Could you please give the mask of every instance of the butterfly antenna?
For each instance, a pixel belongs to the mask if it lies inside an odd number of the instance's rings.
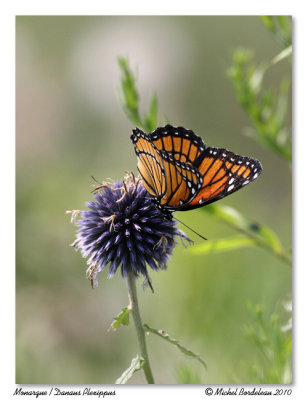
[[[194,233],[204,240],[207,240],[207,238],[206,238],[194,230],[184,223],[178,219],[174,217],[174,219],[181,223],[182,224]]]

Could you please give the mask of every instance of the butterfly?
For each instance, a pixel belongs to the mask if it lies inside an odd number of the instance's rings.
[[[253,181],[259,176],[262,170],[262,165],[258,160],[236,154],[223,148],[206,147],[202,139],[193,132],[182,127],[174,127],[169,124],[164,127],[160,127],[150,134],[146,134],[138,128],[134,129],[131,137],[138,160],[138,169],[147,192],[153,197],[158,207],[167,214],[176,211],[186,211],[210,204],[231,194]]]

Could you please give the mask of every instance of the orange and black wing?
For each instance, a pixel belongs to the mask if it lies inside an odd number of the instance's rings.
[[[200,188],[194,197],[186,204],[181,207],[182,211],[193,209],[209,204],[227,196],[253,181],[259,176],[262,170],[262,166],[259,161],[248,157],[237,155],[225,149],[208,147],[196,161],[194,164],[202,178],[202,183]]]
[[[197,168],[194,167],[191,163],[181,162],[165,151],[160,152],[162,158],[165,172],[166,188],[166,192],[160,199],[160,205],[165,209],[169,211],[175,211],[181,208],[185,204],[190,202],[198,192],[201,187],[203,179]]]
[[[238,190],[256,179],[262,171],[261,163],[257,160],[235,154],[225,149],[206,147],[202,139],[190,131],[183,128],[167,125],[146,136],[138,127],[133,132],[131,138],[135,146],[135,150],[138,158],[138,169],[146,189],[157,201],[159,207],[168,211],[184,211],[200,207],[218,200]]]
[[[138,169],[146,189],[159,203],[161,207],[169,211],[174,211],[192,199],[201,187],[202,181],[202,177],[198,171],[198,169],[188,162],[183,162],[174,157],[174,153],[163,150],[158,150],[152,140],[150,135],[146,135],[140,129],[135,129],[132,134],[131,138],[135,146],[135,151],[138,158]]]
[[[138,129],[133,130],[133,134],[131,135],[131,139],[134,144],[136,153],[138,160],[138,165],[137,167],[143,181],[145,187],[148,192],[154,197],[158,200],[163,197],[167,190],[163,160],[159,151],[155,147],[151,141],[148,135],[144,134],[142,131]]]
[[[176,160],[183,162],[187,162],[193,164],[205,149],[206,147],[202,139],[193,132],[182,127],[174,127],[170,125],[166,125],[165,127],[161,127],[157,128],[154,132],[149,135],[149,137],[156,148],[160,151],[164,151],[172,156]]]

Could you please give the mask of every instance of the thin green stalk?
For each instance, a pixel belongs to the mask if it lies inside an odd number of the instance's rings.
[[[149,361],[146,345],[145,335],[145,331],[141,320],[138,303],[136,287],[136,280],[135,276],[133,272],[129,272],[127,279],[127,283],[129,295],[131,311],[133,316],[134,321],[137,333],[138,340],[141,356],[144,359],[143,368],[145,375],[148,384],[154,384],[154,381]]]

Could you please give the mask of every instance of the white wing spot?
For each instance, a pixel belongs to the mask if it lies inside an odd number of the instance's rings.
[[[231,178],[229,182],[229,184],[232,184],[234,180],[234,178]]]
[[[245,180],[247,181],[244,181],[242,185],[246,185],[251,182],[249,180]]]
[[[234,185],[230,185],[232,186],[229,186],[227,190],[228,192],[232,190],[234,187]]]
[[[188,185],[190,188],[191,186],[191,182],[189,180]]]
[[[195,192],[195,188],[192,188],[191,191],[193,195]]]
[[[258,177],[258,173],[256,173],[253,177],[253,179],[256,179]]]

